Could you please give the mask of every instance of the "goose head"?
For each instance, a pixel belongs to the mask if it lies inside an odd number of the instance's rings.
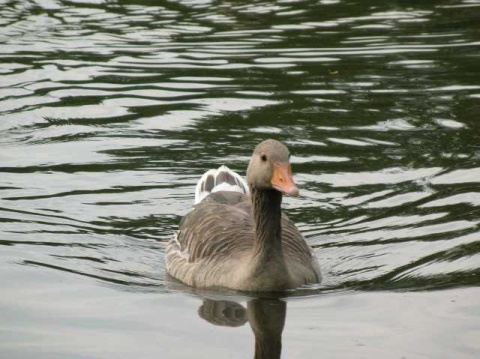
[[[291,166],[289,160],[290,154],[287,147],[281,143],[275,140],[270,139],[264,141],[257,145],[254,151],[247,170],[247,182],[251,188],[263,190],[273,189],[285,194],[292,196],[297,196],[299,191],[292,178]]]

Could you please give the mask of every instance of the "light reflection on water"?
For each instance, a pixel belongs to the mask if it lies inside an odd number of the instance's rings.
[[[0,1],[0,65],[0,238],[2,267],[14,277],[18,266],[84,276],[127,290],[172,291],[164,274],[163,249],[181,218],[193,204],[193,187],[204,170],[224,164],[243,174],[254,144],[268,137],[280,139],[292,149],[295,178],[301,189],[301,197],[285,200],[285,209],[314,247],[326,278],[320,288],[323,292],[353,290],[428,290],[479,285],[479,130],[477,118],[480,94],[477,50],[480,40],[476,24],[480,9],[477,0],[404,5],[393,3],[334,1],[229,2],[185,1],[160,4],[155,2],[45,1]]]

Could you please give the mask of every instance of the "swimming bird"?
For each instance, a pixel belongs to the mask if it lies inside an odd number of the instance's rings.
[[[257,145],[250,160],[247,170],[246,182],[237,174],[224,165],[217,170],[211,170],[204,174],[196,186],[196,203],[193,209],[181,220],[178,231],[168,243],[166,251],[166,269],[171,276],[192,287],[205,288],[227,288],[243,291],[281,291],[298,287],[307,284],[320,282],[321,278],[318,261],[311,249],[295,225],[281,210],[282,195],[298,196],[299,191],[292,178],[289,149],[277,140],[268,139]]]

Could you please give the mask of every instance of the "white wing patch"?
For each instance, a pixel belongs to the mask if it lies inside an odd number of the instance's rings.
[[[223,165],[216,169],[212,169],[206,172],[200,179],[196,186],[195,193],[195,204],[200,202],[211,193],[219,191],[230,191],[244,193],[248,193],[248,186],[245,180],[239,175],[224,165]]]

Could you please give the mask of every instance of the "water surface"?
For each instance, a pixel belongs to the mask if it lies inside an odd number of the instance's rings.
[[[283,358],[340,357],[475,358],[479,355],[480,315],[480,139],[479,2],[474,0],[425,2],[333,1],[48,1],[0,1],[0,210],[1,352],[11,358],[160,357],[252,357],[260,331],[269,340],[264,357],[278,357],[281,340]],[[314,248],[325,278],[322,284],[294,291],[280,299],[257,299],[236,293],[193,292],[165,276],[164,248],[181,218],[193,205],[194,185],[204,171],[224,164],[244,175],[253,147],[266,137],[281,140],[289,146],[301,197],[284,199],[284,208]]]

